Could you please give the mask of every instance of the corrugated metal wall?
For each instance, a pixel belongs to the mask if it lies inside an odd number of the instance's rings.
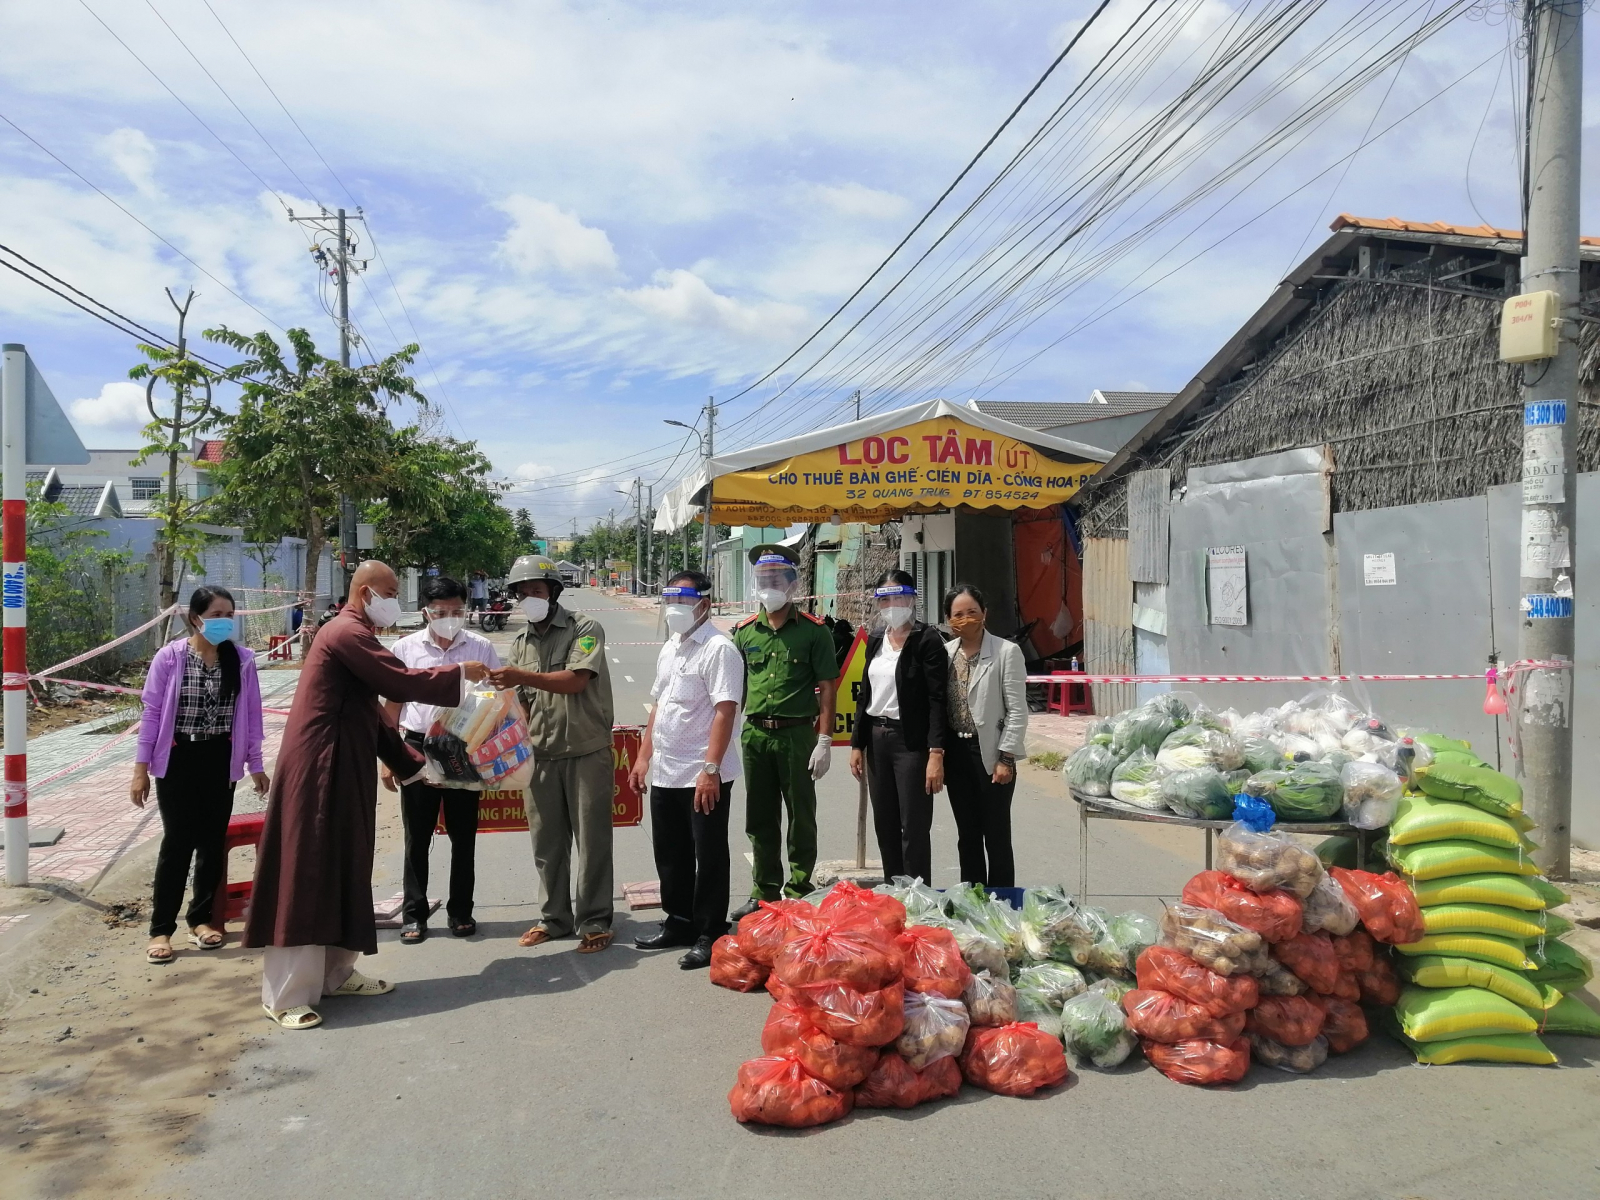
[[[1088,538],[1084,546],[1083,594],[1085,637],[1085,669],[1091,673],[1110,674],[1133,674],[1135,666],[1132,621],[1133,587],[1129,576],[1128,543],[1125,539]],[[1095,713],[1108,715],[1133,705],[1135,688],[1130,684],[1092,684]]]
[[[1171,487],[1169,470],[1161,468],[1138,472],[1130,476],[1128,488],[1128,513],[1130,578],[1136,582],[1151,584],[1166,584],[1168,580],[1168,553],[1170,497]]]

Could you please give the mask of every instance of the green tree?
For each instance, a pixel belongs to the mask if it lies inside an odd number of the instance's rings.
[[[383,487],[383,499],[368,505],[364,516],[377,527],[377,553],[393,566],[437,567],[447,574],[462,577],[474,569],[501,575],[520,548],[512,515],[500,504],[498,487],[487,480],[492,466],[472,442],[425,434],[413,426],[398,430],[390,439],[390,463]]]
[[[131,557],[125,552],[100,549],[96,543],[105,533],[84,527],[64,505],[41,502],[36,485],[31,485],[26,525],[28,604],[35,614],[47,614],[47,619],[34,621],[28,631],[28,668],[36,671],[94,648],[115,637],[115,593],[118,579],[131,569]],[[101,655],[74,669],[91,678],[108,678],[118,658]]]
[[[375,364],[347,368],[319,353],[304,329],[288,330],[289,355],[264,331],[251,337],[223,327],[206,331],[206,337],[245,356],[224,375],[242,385],[238,412],[218,418],[226,439],[224,461],[213,474],[219,488],[218,510],[248,515],[253,536],[262,539],[293,532],[306,538],[304,588],[316,593],[319,561],[341,492],[363,502],[380,495],[391,476],[394,434],[383,401],[407,398],[427,404],[406,371],[420,348],[410,344]]]
[[[520,508],[515,511],[514,524],[515,536],[519,553],[527,553],[533,551],[534,543],[538,536],[535,524],[530,514],[526,508]]]

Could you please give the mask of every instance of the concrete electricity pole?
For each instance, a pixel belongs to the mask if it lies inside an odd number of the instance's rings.
[[[635,552],[633,560],[633,594],[638,595],[644,593],[641,584],[644,550],[643,501],[643,480],[637,477],[633,483],[635,507]]]
[[[339,329],[341,366],[349,368],[352,337],[349,310],[348,284],[351,273],[367,269],[367,262],[354,260],[355,241],[348,228],[349,220],[364,221],[363,211],[359,207],[351,218],[344,208],[331,215],[323,208],[318,216],[297,217],[290,211],[291,222],[310,226],[325,236],[332,236],[335,245],[331,255],[318,243],[313,244],[311,251],[318,264],[333,278],[336,288],[336,321]],[[342,591],[347,597],[351,578],[356,566],[356,513],[353,499],[341,494],[339,501],[338,537],[343,560]]]
[[[654,518],[653,493],[653,483],[648,486],[648,493],[645,509],[645,519],[650,523],[645,532],[646,580],[655,582],[653,524]]]
[[[710,466],[714,453],[714,433],[717,410],[713,397],[708,397],[707,414],[707,432],[705,442],[705,455],[707,470],[706,502],[704,508],[702,572],[712,578],[712,521],[711,517],[712,499],[712,482],[710,476]]]
[[[1526,21],[1530,90],[1526,243],[1521,277],[1523,294],[1555,292],[1556,353],[1524,365],[1524,450],[1518,658],[1525,660],[1571,664],[1574,660],[1576,437],[1579,390],[1579,207],[1583,5],[1564,0],[1529,0]],[[1520,729],[1526,812],[1537,824],[1535,861],[1553,879],[1567,879],[1570,871],[1574,669],[1568,666],[1532,670],[1523,679]]]

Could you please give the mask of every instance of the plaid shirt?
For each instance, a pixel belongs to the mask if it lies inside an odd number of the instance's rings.
[[[200,739],[231,735],[236,697],[222,699],[222,675],[220,662],[208,668],[191,645],[186,649],[185,664],[179,692],[178,707],[174,729],[176,733]]]

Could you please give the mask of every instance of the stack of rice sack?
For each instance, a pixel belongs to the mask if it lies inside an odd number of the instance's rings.
[[[1572,924],[1548,909],[1568,902],[1566,894],[1541,877],[1530,856],[1536,846],[1526,837],[1534,826],[1523,814],[1518,782],[1481,762],[1467,744],[1425,733],[1417,736],[1433,752],[1433,761],[1415,772],[1418,793],[1404,796],[1390,831],[1387,854],[1409,881],[1420,909],[1425,936],[1402,947],[1401,972],[1409,982],[1393,1011],[1400,1035],[1423,1063],[1482,1061],[1548,1064],[1557,1060],[1537,1035],[1542,1032],[1600,1036],[1600,1015],[1567,993],[1584,987],[1594,972],[1587,958],[1558,939]]]
[[[1298,1074],[1316,1069],[1330,1053],[1346,1053],[1367,1040],[1370,1028],[1362,1004],[1393,1005],[1401,984],[1379,944],[1422,936],[1416,904],[1400,879],[1338,869],[1326,873],[1317,857],[1286,837],[1237,822],[1219,836],[1220,869],[1198,873],[1183,889],[1181,902],[1164,911],[1159,944],[1141,953],[1137,965],[1138,988],[1122,998],[1131,1029],[1139,1036],[1146,1058],[1175,1082],[1206,1085],[1239,1081],[1253,1060]]]
[[[968,968],[951,930],[908,923],[902,902],[843,882],[826,894],[818,907],[797,899],[767,903],[740,922],[738,933],[719,940],[714,949],[714,981],[746,991],[765,984],[774,1001],[762,1032],[763,1057],[742,1064],[728,1102],[739,1121],[794,1127],[818,1125],[843,1117],[855,1107],[908,1107],[957,1093],[963,1081],[1007,1094],[1026,1095],[1064,1080],[1069,1072],[1059,1040],[1016,1020],[1014,988]]]

